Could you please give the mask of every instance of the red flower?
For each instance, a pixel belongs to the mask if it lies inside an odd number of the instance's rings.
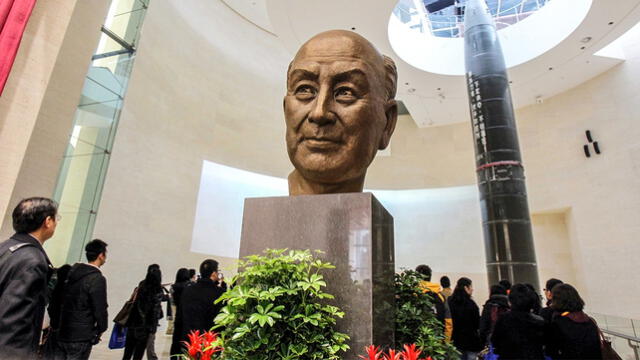
[[[362,356],[358,356],[362,359],[367,360],[381,360],[382,351],[381,351],[379,346],[375,347],[374,345],[369,345],[371,346],[365,347],[366,354],[367,352],[367,357]]]
[[[214,346],[213,344],[217,339],[217,335],[214,331],[209,331],[202,334],[197,330],[194,330],[188,336],[189,340],[183,342],[187,349],[187,355],[190,360],[211,360],[214,353],[222,351],[221,346]]]
[[[388,355],[386,355],[384,356],[384,360],[400,360],[401,353],[395,353],[397,352],[393,349],[389,349],[388,351]]]
[[[203,337],[200,333],[198,329],[194,331],[191,331],[188,335],[188,341],[182,342],[186,345],[188,354],[191,358],[195,358],[201,351],[203,343]]]
[[[401,354],[403,360],[419,360],[419,356],[421,352],[420,350],[416,349],[416,345],[414,344],[410,344],[412,345],[404,345],[404,350]]]
[[[216,333],[212,331],[207,331],[209,332],[204,333],[204,339],[207,346],[208,346],[213,342],[217,340],[217,335]]]

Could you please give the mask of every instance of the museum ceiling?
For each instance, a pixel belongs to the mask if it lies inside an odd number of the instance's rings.
[[[317,33],[330,29],[352,29],[369,39],[383,52],[393,57],[397,62],[399,74],[398,98],[404,102],[417,125],[423,127],[468,121],[468,109],[462,65],[462,38],[451,38],[430,47],[421,43],[419,35],[394,30],[396,0],[385,1],[357,0],[343,1],[335,0],[313,1],[287,0],[222,0],[240,16],[279,39],[292,54],[307,39]],[[548,0],[545,6],[528,18],[500,31],[510,76],[514,101],[516,108],[532,105],[572,88],[602,73],[624,61],[623,54],[615,48],[616,40],[640,21],[640,0]],[[418,41],[398,46],[398,38],[402,41],[413,36]],[[415,3],[419,4],[421,0],[401,0]],[[406,54],[408,50],[416,50],[412,56]]]

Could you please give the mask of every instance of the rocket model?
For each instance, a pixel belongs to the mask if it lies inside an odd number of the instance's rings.
[[[494,22],[484,0],[466,0],[464,27],[466,77],[474,136],[477,174],[480,197],[488,278],[490,286],[501,280],[506,279],[514,283],[529,283],[538,288],[539,283],[524,175],[513,108],[505,63]]]

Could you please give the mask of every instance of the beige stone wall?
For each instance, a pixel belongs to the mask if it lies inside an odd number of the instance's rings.
[[[3,238],[11,233],[11,210],[20,199],[32,196],[52,196],[62,158],[71,130],[74,112],[78,103],[83,82],[99,37],[100,27],[106,15],[110,0],[66,0],[62,1],[38,1],[29,22],[9,80],[0,101],[0,163],[0,213],[3,219],[0,234]]]
[[[541,289],[543,289],[546,280],[552,278],[558,278],[570,284],[576,284],[576,274],[579,270],[574,264],[573,260],[574,256],[571,245],[569,231],[566,219],[570,214],[569,210],[556,212],[533,214],[531,218],[533,229],[538,263],[539,275],[541,282]]]

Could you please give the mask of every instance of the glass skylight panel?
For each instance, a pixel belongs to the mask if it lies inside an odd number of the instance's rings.
[[[400,0],[394,13],[403,23],[417,22],[420,32],[429,31],[436,37],[454,38],[463,36],[464,8],[466,0],[457,0],[454,5],[445,7],[437,11],[429,13],[426,7],[443,4],[443,6],[455,2],[452,0],[421,0],[417,1],[407,0]],[[489,10],[494,17],[499,30],[523,20],[552,0],[486,0]],[[422,21],[416,21],[415,16],[423,17]],[[421,6],[423,9],[416,9],[416,6]]]

